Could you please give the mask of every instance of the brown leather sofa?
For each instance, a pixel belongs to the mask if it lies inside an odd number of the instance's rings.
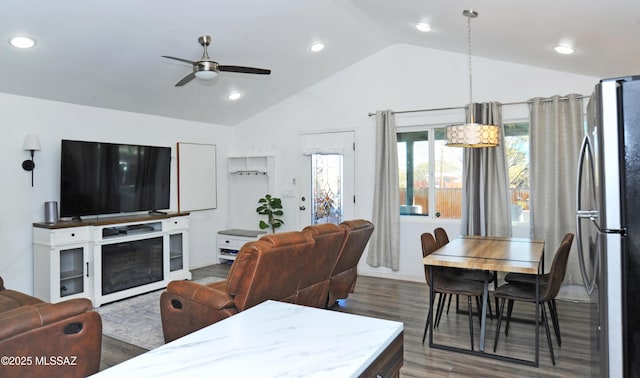
[[[260,240],[243,244],[230,270],[226,281],[205,285],[189,281],[171,281],[161,296],[160,303],[164,340],[168,342],[242,311],[266,300],[273,299],[296,304],[299,283],[307,256],[316,244],[310,234],[295,231],[263,236]]]
[[[349,293],[353,293],[355,287],[357,276],[357,265],[374,230],[374,226],[370,221],[359,219],[341,222],[340,226],[345,229],[345,236],[335,265],[331,273],[329,288],[329,293],[326,305],[327,308],[333,306],[338,299],[347,298]]]
[[[305,227],[302,232],[310,234],[315,241],[314,250],[306,256],[307,260],[304,264],[301,274],[296,303],[313,307],[322,308],[326,306],[326,300],[328,296],[331,275],[339,254],[341,246],[345,237],[345,229],[334,224],[331,223]]]
[[[240,250],[230,270],[226,281],[205,285],[189,281],[171,281],[161,296],[160,303],[164,340],[168,342],[235,314],[269,299],[322,308],[326,306],[332,279],[331,275],[335,268],[350,226],[325,224],[307,227],[301,231],[287,232],[263,236],[259,241],[246,243]]]
[[[53,304],[44,302],[39,299],[23,293],[6,289],[0,277],[0,357],[4,358],[0,366],[0,377],[84,377],[96,373],[100,368],[102,333],[102,323],[99,314],[92,310],[92,302],[87,299],[73,299]]]

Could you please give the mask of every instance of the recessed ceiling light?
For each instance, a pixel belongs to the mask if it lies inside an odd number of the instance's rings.
[[[237,100],[243,96],[240,93],[236,92],[231,92],[227,97],[228,99],[233,101]]]
[[[565,54],[566,55],[568,54],[572,54],[576,51],[574,49],[568,46],[559,45],[554,48],[557,53],[561,54]]]
[[[30,48],[34,46],[36,41],[28,37],[14,37],[9,41],[11,45],[17,48]]]
[[[415,24],[416,29],[422,32],[427,32],[431,31],[431,28],[429,24],[422,22]]]
[[[311,45],[310,50],[313,52],[317,52],[321,51],[325,48],[325,44],[322,42],[316,42]]]

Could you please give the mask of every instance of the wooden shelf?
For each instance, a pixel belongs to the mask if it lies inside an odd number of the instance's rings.
[[[124,223],[166,219],[174,217],[184,216],[188,216],[190,212],[172,212],[174,213],[160,214],[152,214],[132,215],[108,217],[89,217],[85,218],[81,221],[66,220],[55,223],[50,223],[40,222],[32,223],[34,227],[50,229],[56,229],[87,226],[99,226]]]
[[[229,174],[236,174],[240,175],[244,174],[253,175],[273,175],[274,160],[274,156],[247,156],[245,157],[229,157],[227,160],[227,168]]]

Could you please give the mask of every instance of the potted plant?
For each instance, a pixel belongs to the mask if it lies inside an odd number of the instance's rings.
[[[259,199],[260,206],[256,210],[258,214],[262,215],[266,215],[268,218],[267,222],[261,220],[259,224],[259,229],[266,229],[270,227],[273,233],[275,233],[275,229],[279,227],[284,223],[282,219],[276,218],[276,216],[283,216],[282,204],[281,199],[268,194],[263,198]]]

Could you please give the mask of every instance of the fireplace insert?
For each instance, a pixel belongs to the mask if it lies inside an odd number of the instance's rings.
[[[105,295],[163,280],[163,238],[161,237],[103,245],[102,250],[102,295]]]

